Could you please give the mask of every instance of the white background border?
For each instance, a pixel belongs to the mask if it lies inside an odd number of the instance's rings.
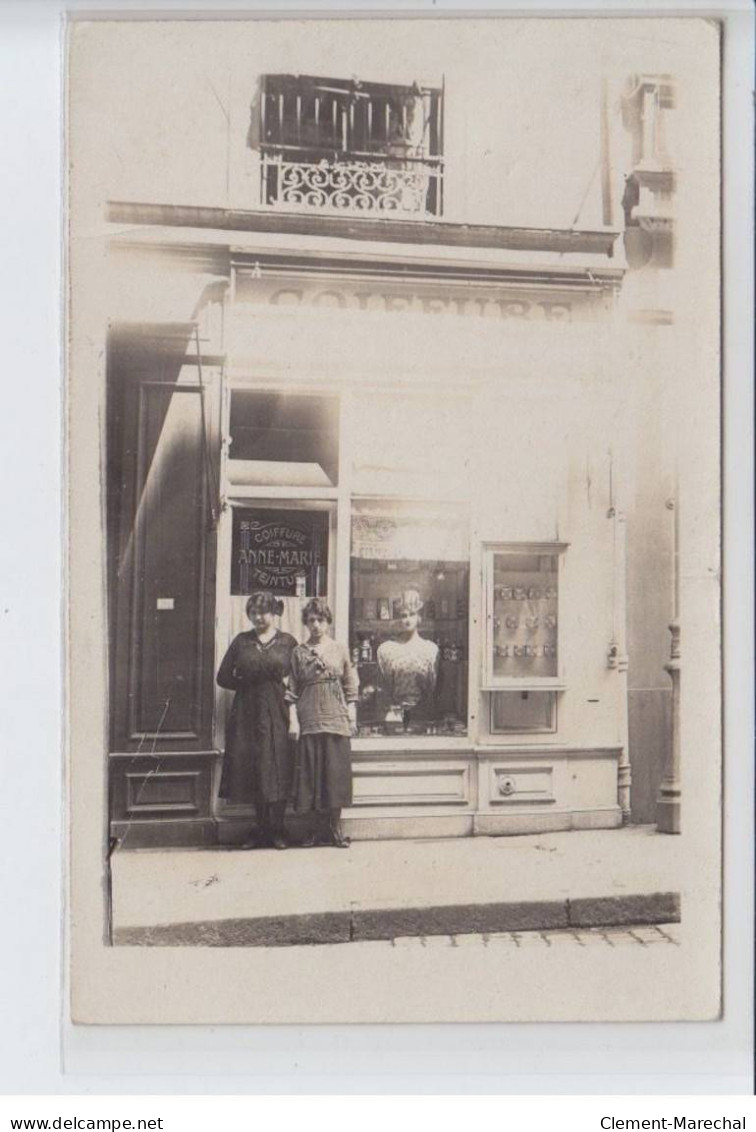
[[[4,790],[0,855],[5,928],[0,945],[0,977],[7,982],[0,1024],[0,1088],[7,1093],[185,1093],[310,1092],[339,1093],[748,1093],[752,1092],[753,936],[753,470],[752,337],[753,319],[752,106],[753,14],[746,3],[726,11],[699,4],[578,5],[573,1],[536,8],[489,2],[463,7],[442,2],[407,6],[396,0],[376,6],[280,2],[275,6],[178,2],[67,5],[73,12],[135,14],[314,13],[343,11],[345,15],[402,9],[402,15],[515,11],[525,14],[707,14],[725,21],[724,222],[725,311],[725,647],[727,696],[725,718],[725,1014],[721,1022],[698,1024],[270,1027],[67,1027],[65,1020],[61,962],[63,821],[62,755],[62,393],[61,341],[62,311],[61,122],[63,5],[52,0],[0,1],[0,118],[4,140],[0,178],[5,410],[0,422],[2,544],[0,550],[0,670],[4,673],[0,727]]]

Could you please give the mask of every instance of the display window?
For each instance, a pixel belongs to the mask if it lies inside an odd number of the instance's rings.
[[[361,680],[357,727],[360,735],[467,735],[467,713],[469,600],[469,540],[467,518],[460,508],[355,500],[353,504],[350,574],[350,650]]]

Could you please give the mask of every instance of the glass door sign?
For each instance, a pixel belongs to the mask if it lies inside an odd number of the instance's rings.
[[[303,512],[284,510],[234,508],[232,534],[232,568],[231,591],[233,595],[242,595],[266,589],[281,596],[322,596],[326,595],[328,560],[328,515],[322,512]]]

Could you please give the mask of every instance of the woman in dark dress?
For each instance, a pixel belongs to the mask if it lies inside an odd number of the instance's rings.
[[[250,596],[245,609],[255,629],[241,633],[233,640],[219,668],[217,683],[235,694],[226,730],[225,754],[219,794],[231,803],[255,805],[260,843],[282,849],[287,847],[284,820],[286,805],[291,794],[293,762],[289,736],[289,708],[285,699],[284,682],[290,670],[291,657],[297,643],[294,637],[277,629],[273,618],[283,613],[283,602],[267,592],[257,592]]]
[[[322,598],[312,598],[302,610],[302,619],[309,632],[309,640],[293,651],[287,696],[291,703],[290,736],[299,739],[294,776],[294,808],[297,813],[310,813],[315,820],[311,834],[303,843],[307,846],[316,842],[315,822],[326,823],[326,842],[338,848],[347,848],[350,840],[343,835],[340,823],[341,809],[352,802],[351,737],[356,728],[356,703],[358,692],[358,678],[346,648],[332,639],[328,631],[332,621],[331,610]]]

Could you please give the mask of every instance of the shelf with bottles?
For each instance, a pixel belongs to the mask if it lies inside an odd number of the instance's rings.
[[[357,734],[359,738],[398,737],[408,737],[435,736],[447,738],[460,738],[467,735],[467,723],[463,716],[451,713],[442,717],[431,719],[414,721],[410,718],[406,721],[402,719],[390,720],[374,718],[361,718],[358,723]]]
[[[351,606],[351,617],[353,626],[373,627],[377,625],[391,625],[395,632],[401,623],[400,596],[362,596],[353,594]],[[466,597],[461,596],[456,598],[433,599],[429,598],[424,600],[421,615],[421,625],[426,627],[449,623],[466,622],[468,618],[468,606]]]
[[[377,666],[377,650],[385,641],[397,639],[402,630],[399,625],[395,631],[375,632],[361,628],[354,629],[350,635],[350,655],[352,662],[360,668],[370,666]],[[467,654],[467,627],[465,622],[464,632],[455,637],[428,631],[420,634],[424,639],[433,641],[439,648],[439,664],[460,665],[465,662]]]
[[[402,593],[408,590],[417,591],[423,603],[422,620],[453,619],[467,615],[469,565],[463,562],[364,559],[352,558],[351,563],[351,592],[353,607],[352,615],[355,620],[398,620],[398,604]]]

